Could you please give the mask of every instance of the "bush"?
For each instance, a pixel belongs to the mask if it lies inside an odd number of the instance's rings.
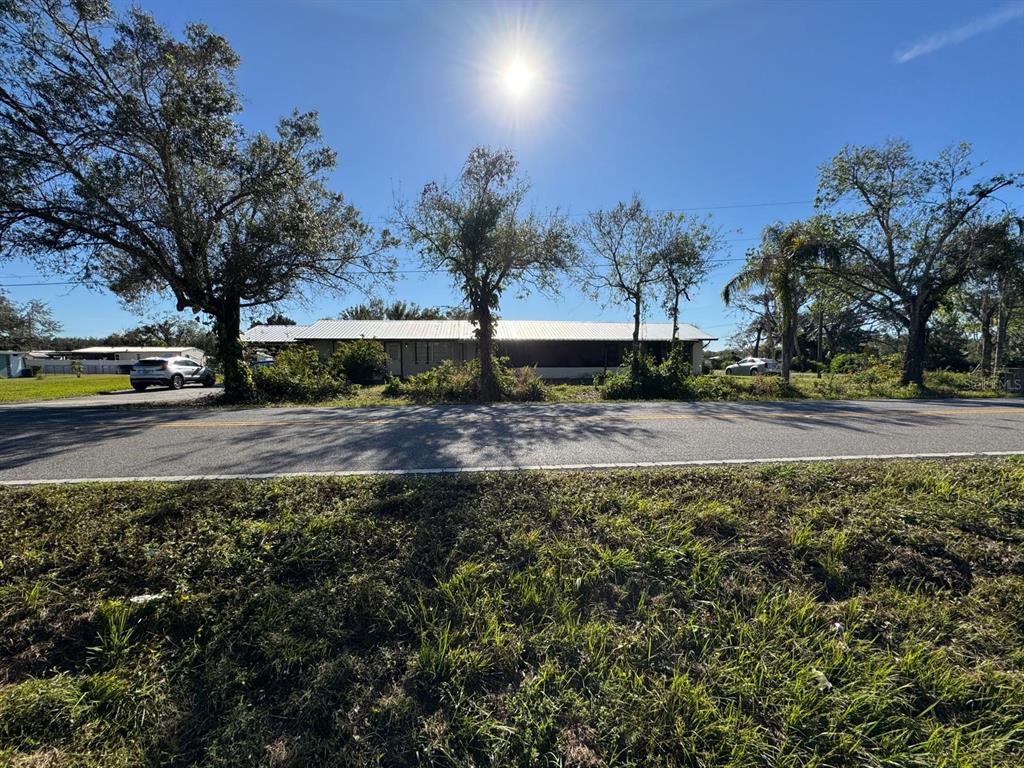
[[[829,369],[832,373],[853,373],[864,370],[871,365],[871,359],[865,353],[842,353],[834,356],[830,362]]]
[[[331,371],[322,363],[315,349],[302,345],[296,345],[282,351],[271,366],[257,368],[252,375],[257,399],[268,402],[315,402],[343,396],[351,392],[351,386],[344,374]]]
[[[403,397],[406,393],[403,383],[399,377],[389,375],[386,379],[382,391],[382,395],[386,397]]]
[[[460,363],[450,360],[444,360],[436,367],[400,383],[389,381],[385,386],[385,394],[389,396],[404,395],[418,403],[443,402],[474,402],[480,400],[480,367],[478,359]],[[547,387],[533,368],[509,369],[506,358],[495,358],[495,368],[502,399],[514,401],[541,401],[547,399]]]
[[[373,384],[385,379],[388,373],[389,358],[382,344],[378,341],[371,339],[359,339],[342,344],[328,360],[327,369],[335,377],[343,377],[353,383],[363,385]]]
[[[634,380],[629,362],[607,378],[602,393],[606,399],[724,400],[798,398],[804,396],[794,385],[784,382],[779,376],[759,376],[740,378],[709,375],[691,376],[689,365],[684,361],[669,359],[656,366],[650,358],[641,358],[638,375]]]
[[[641,354],[635,378],[633,373],[631,360],[627,360],[620,370],[606,378],[603,390],[604,397],[611,399],[694,399],[695,395],[693,383],[694,376],[690,375],[688,364],[676,357],[671,357],[660,364],[655,364],[652,358]]]
[[[523,402],[534,401],[543,401],[547,398],[546,386],[534,367],[523,367],[511,370],[511,387],[506,391],[503,386],[503,395],[506,399]]]

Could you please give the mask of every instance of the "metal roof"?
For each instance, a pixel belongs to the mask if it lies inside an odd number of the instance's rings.
[[[334,340],[364,338],[374,338],[384,340],[475,340],[474,327],[472,322],[461,320],[320,320],[293,337],[297,340]],[[633,332],[633,323],[560,321],[498,320],[494,339],[501,341],[631,341]],[[641,327],[641,338],[650,341],[670,341],[672,334],[672,323],[643,323]],[[692,325],[680,323],[679,339],[685,341],[708,341],[717,339]]]
[[[171,347],[165,346],[94,346],[70,350],[74,354],[97,354],[120,353],[172,353],[198,349],[197,347],[189,346],[175,346]]]
[[[242,341],[255,344],[264,343],[285,343],[293,341],[298,334],[305,331],[309,326],[297,325],[257,325],[240,334]]]

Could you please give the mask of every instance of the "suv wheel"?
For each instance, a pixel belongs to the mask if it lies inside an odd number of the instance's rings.
[[[184,386],[184,377],[180,374],[174,374],[171,379],[170,385],[172,389],[179,390]]]
[[[140,392],[146,390],[148,384],[142,383],[132,383],[132,387],[135,391]]]
[[[754,368],[750,369],[750,374],[751,376],[755,376],[759,374],[759,370],[757,368]]]

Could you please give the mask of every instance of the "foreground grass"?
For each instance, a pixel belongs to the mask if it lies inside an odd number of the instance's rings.
[[[26,378],[0,379],[0,403],[41,401],[96,394],[109,391],[122,390],[130,388],[129,376],[125,375],[85,375],[78,377],[71,375],[48,375],[41,378]]]
[[[636,473],[484,475],[72,486],[0,490],[0,765],[115,766],[497,765],[506,766],[1020,766],[1024,760],[1024,461],[1009,460],[778,466]]]

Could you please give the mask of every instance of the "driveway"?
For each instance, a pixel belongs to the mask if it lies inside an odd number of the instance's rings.
[[[0,482],[123,478],[278,475],[296,473],[355,473],[389,471],[460,471],[530,467],[657,466],[696,463],[925,455],[1024,453],[1024,401],[1017,399],[981,400],[733,403],[662,403],[458,406],[352,409],[285,408],[263,409],[109,409],[43,404],[0,410]]]

